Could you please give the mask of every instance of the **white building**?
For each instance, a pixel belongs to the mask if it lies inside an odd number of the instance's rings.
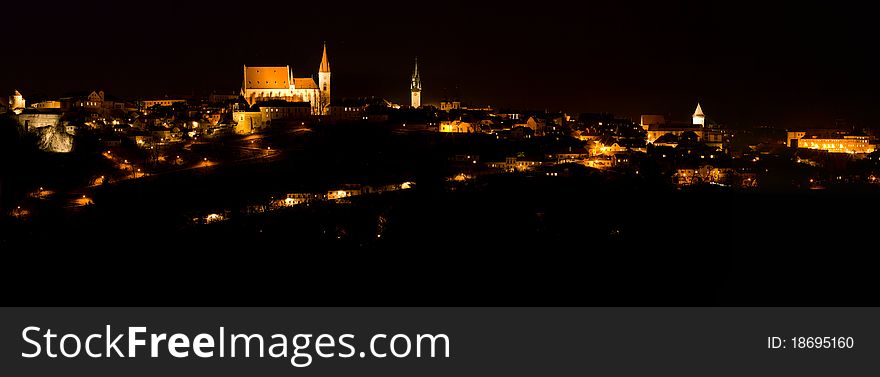
[[[705,127],[705,115],[704,115],[700,105],[698,101],[698,103],[694,113],[692,117],[693,123],[694,125],[698,125],[702,127]]]

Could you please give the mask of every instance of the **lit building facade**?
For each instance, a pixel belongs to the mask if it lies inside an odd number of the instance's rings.
[[[446,111],[457,110],[461,109],[461,102],[456,100],[451,100],[453,101],[441,101],[440,104],[440,108],[442,111]]]
[[[155,99],[153,100],[144,100],[139,102],[141,109],[148,109],[154,106],[169,107],[175,104],[186,104],[186,100],[182,99]]]
[[[233,121],[235,124],[233,130],[236,134],[250,134],[264,128],[263,114],[258,111],[233,111]]]
[[[277,101],[267,102],[259,105],[260,111],[264,123],[271,123],[272,121],[295,120],[306,120],[310,114],[310,106],[305,103]]]
[[[32,104],[33,109],[43,110],[54,109],[56,110],[61,109],[62,105],[60,101],[54,100],[45,100],[47,101],[43,101],[36,103]]]
[[[241,94],[249,105],[253,105],[259,102],[273,100],[281,100],[289,102],[307,102],[311,104],[310,108],[313,115],[326,115],[329,109],[330,89],[330,68],[325,44],[318,74],[319,78],[318,84],[313,78],[294,78],[292,69],[288,66],[243,67],[243,78]]]
[[[439,132],[444,133],[474,133],[476,130],[473,124],[459,120],[454,120],[452,121],[441,121],[439,127]]]
[[[91,112],[98,112],[104,107],[105,95],[104,91],[93,91],[91,92],[79,93],[61,98],[60,101],[62,105],[62,110],[69,111],[81,110]]]
[[[876,145],[871,143],[870,137],[866,136],[849,135],[836,138],[811,138],[803,137],[797,140],[796,145],[799,148],[822,150],[834,153],[867,154],[876,151]]]

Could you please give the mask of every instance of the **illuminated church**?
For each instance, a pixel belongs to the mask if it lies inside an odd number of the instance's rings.
[[[281,100],[291,102],[309,102],[312,115],[326,115],[329,109],[330,97],[330,68],[325,43],[321,62],[318,71],[318,84],[312,77],[302,78],[294,77],[290,66],[263,67],[253,67],[243,66],[244,76],[242,84],[241,94],[249,105],[270,100]]]

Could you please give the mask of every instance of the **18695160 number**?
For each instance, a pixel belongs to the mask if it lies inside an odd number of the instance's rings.
[[[803,349],[852,349],[854,346],[854,341],[853,337],[842,337],[817,336],[813,337],[793,337],[790,339],[792,348]]]

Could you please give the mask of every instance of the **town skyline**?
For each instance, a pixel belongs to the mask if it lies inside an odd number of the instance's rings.
[[[689,115],[682,110],[699,101],[710,108],[718,121],[736,129],[765,125],[794,128],[832,126],[837,118],[862,127],[873,127],[871,112],[876,103],[877,72],[867,63],[872,53],[863,16],[856,8],[805,6],[792,18],[784,7],[770,5],[732,8],[711,4],[619,5],[596,4],[573,6],[552,3],[533,9],[518,9],[491,2],[476,4],[453,3],[430,12],[392,4],[368,18],[358,17],[370,6],[353,4],[329,11],[320,5],[267,3],[267,8],[304,15],[293,24],[254,21],[248,28],[224,27],[229,9],[201,4],[162,5],[136,11],[104,7],[98,2],[74,20],[63,16],[73,5],[60,4],[41,11],[56,28],[34,28],[22,18],[11,19],[11,29],[18,30],[20,42],[9,48],[16,58],[0,62],[3,71],[14,73],[0,77],[0,87],[30,95],[59,95],[66,92],[99,89],[127,99],[185,94],[236,91],[239,79],[229,74],[244,65],[291,65],[296,73],[313,72],[321,42],[326,40],[334,58],[334,98],[376,96],[406,104],[413,59],[418,56],[425,104],[437,104],[443,97],[459,95],[464,102],[506,108],[579,112],[607,112],[635,119],[642,114]],[[100,25],[93,42],[71,40],[64,43],[41,44],[34,41],[59,40],[53,30],[76,29],[80,24]],[[464,8],[481,26],[450,28],[441,26]],[[168,17],[168,9],[174,9],[174,19],[188,20],[163,29],[155,23]],[[28,5],[14,4],[10,12],[37,11]],[[56,54],[67,57],[60,64]]]

